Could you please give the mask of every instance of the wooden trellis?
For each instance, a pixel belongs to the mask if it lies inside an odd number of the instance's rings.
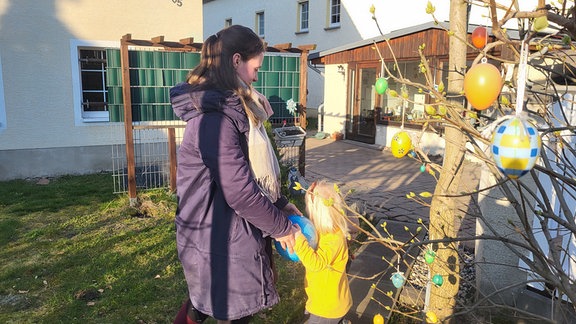
[[[131,34],[126,34],[121,38],[120,51],[120,57],[122,88],[124,127],[126,149],[127,175],[128,192],[131,206],[137,205],[136,164],[134,133],[135,129],[154,128],[162,128],[167,130],[170,180],[170,190],[176,191],[176,178],[177,158],[175,129],[182,125],[135,125],[133,121],[132,108],[132,96],[131,91],[129,47],[155,47],[162,51],[200,52],[203,43],[196,43],[193,38],[185,38],[177,42],[164,40],[164,36],[155,37],[149,40],[142,40],[132,39]],[[299,53],[300,61],[299,94],[300,116],[300,126],[305,129],[306,125],[307,85],[307,64],[309,51],[314,50],[317,45],[304,45],[294,48],[290,42],[266,47],[267,52]],[[305,173],[305,140],[299,149],[298,168],[303,176]]]

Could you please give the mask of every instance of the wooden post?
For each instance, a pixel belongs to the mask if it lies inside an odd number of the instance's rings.
[[[172,193],[176,192],[176,184],[177,162],[176,139],[175,132],[175,128],[171,127],[172,128],[168,128],[168,147],[169,151],[170,175],[170,189]]]
[[[121,56],[122,88],[124,113],[125,138],[128,181],[128,190],[130,206],[134,207],[137,203],[136,187],[135,166],[134,141],[133,136],[132,106],[131,99],[129,66],[128,43],[131,39],[131,34],[127,34],[122,37],[120,49]]]
[[[309,51],[315,49],[316,45],[300,46],[299,49],[303,50],[302,51],[300,57],[300,83],[299,88],[300,120],[300,124],[302,128],[306,131],[307,127],[306,111],[307,103],[308,81],[307,83],[307,69],[308,57]],[[305,136],[304,139],[299,149],[299,154],[298,169],[301,175],[305,177],[305,162],[306,140]]]

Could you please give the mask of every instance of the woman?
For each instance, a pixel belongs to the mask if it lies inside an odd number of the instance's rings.
[[[190,323],[200,322],[208,316],[214,317],[221,323],[248,323],[252,315],[277,303],[279,298],[274,286],[271,253],[270,236],[291,250],[295,241],[293,228],[285,214],[302,213],[281,194],[278,163],[262,125],[272,112],[264,98],[251,88],[251,83],[257,81],[265,50],[262,40],[249,28],[233,25],[207,38],[203,45],[200,64],[190,72],[187,82],[178,85],[171,89],[171,101],[175,113],[188,124],[179,150],[177,180],[178,207],[176,216],[177,248],[187,281],[190,299],[186,321]]]

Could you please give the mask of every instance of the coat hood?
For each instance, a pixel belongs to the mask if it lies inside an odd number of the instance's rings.
[[[228,115],[234,111],[244,114],[242,104],[238,96],[230,91],[215,89],[210,89],[206,90],[195,87],[186,82],[182,82],[170,89],[170,100],[175,114],[181,119],[186,122],[206,112],[214,112],[218,111]]]

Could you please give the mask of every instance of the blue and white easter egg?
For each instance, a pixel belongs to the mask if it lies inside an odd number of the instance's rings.
[[[518,117],[514,117],[505,121],[498,125],[492,137],[491,148],[493,158],[499,170],[505,175],[512,179],[517,179],[531,170],[536,162],[540,154],[541,144],[541,140],[536,127],[529,122]]]

